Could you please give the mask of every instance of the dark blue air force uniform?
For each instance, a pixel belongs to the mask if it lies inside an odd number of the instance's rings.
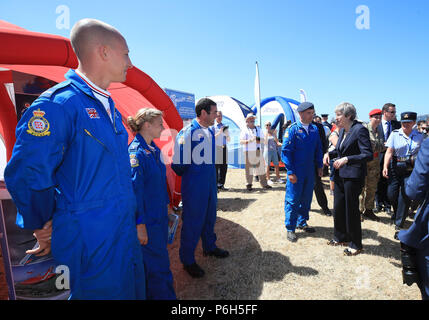
[[[137,237],[135,220],[136,202],[130,177],[130,165],[127,147],[128,135],[111,98],[109,100],[113,122],[102,104],[94,95],[91,88],[71,69],[65,76],[67,80],[46,91],[36,100],[19,121],[16,131],[16,142],[12,157],[5,170],[5,183],[18,209],[17,224],[25,229],[40,229],[47,221],[54,219],[51,245],[54,258],[58,264],[69,266],[70,275],[71,299],[128,299],[145,298],[145,282],[141,251]]]
[[[409,166],[406,165],[405,159],[416,156],[419,150],[424,137],[421,133],[416,130],[411,131],[410,136],[406,136],[402,128],[401,129],[395,130],[391,133],[386,143],[386,146],[393,149],[393,156],[390,164],[389,165],[389,183],[387,191],[390,202],[392,204],[394,211],[393,219],[397,228],[402,228],[407,216],[411,201],[406,197],[404,181],[411,173]],[[405,112],[401,114],[401,122],[412,121],[416,121],[417,114],[413,112]]]
[[[137,134],[135,138],[129,146],[129,152],[133,185],[137,201],[137,207],[136,224],[145,224],[148,236],[148,244],[141,246],[146,276],[146,295],[148,300],[166,300],[177,299],[173,287],[173,277],[170,268],[170,262],[167,248],[168,234],[168,211],[167,206],[170,202],[168,196],[166,178],[166,168],[161,156],[161,150],[152,142],[149,146],[141,135]]]

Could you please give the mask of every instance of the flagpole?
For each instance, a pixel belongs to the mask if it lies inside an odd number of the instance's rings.
[[[260,103],[261,102],[260,95],[260,85],[259,76],[258,63],[256,60],[256,69],[255,84],[254,88],[255,102],[257,109],[258,117],[259,121],[259,125],[262,129],[261,105],[260,107]]]
[[[306,102],[307,100],[307,96],[304,90],[302,89],[300,89],[300,99],[301,101],[299,102]]]

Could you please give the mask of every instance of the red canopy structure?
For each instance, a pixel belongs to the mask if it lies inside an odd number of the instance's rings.
[[[17,123],[16,109],[4,85],[8,83],[13,83],[12,71],[39,76],[58,83],[64,80],[64,75],[69,68],[75,68],[79,65],[69,39],[59,36],[40,33],[29,31],[0,19],[0,68],[7,69],[0,72],[0,133],[4,139],[7,152],[7,159],[10,159],[15,141],[15,130]],[[173,103],[168,96],[151,77],[136,67],[128,70],[126,82],[122,83],[114,83],[108,89],[118,109],[122,113],[124,123],[127,128],[126,117],[133,115],[142,107],[155,107],[163,112],[164,126],[171,131],[156,141],[157,145],[163,150],[163,154],[168,160],[172,159],[173,146],[175,135],[183,128],[183,122]],[[172,204],[177,206],[180,199],[180,178],[176,176],[169,166],[167,166],[168,182]],[[129,129],[129,142],[134,138]]]

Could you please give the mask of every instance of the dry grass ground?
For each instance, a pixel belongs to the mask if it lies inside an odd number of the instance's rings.
[[[332,247],[325,244],[333,236],[333,218],[322,215],[314,196],[308,224],[316,228],[316,233],[310,234],[297,231],[298,243],[292,243],[286,240],[283,205],[285,192],[285,184],[274,184],[272,190],[262,191],[258,182],[254,184],[255,191],[249,193],[245,191],[244,170],[228,170],[226,187],[231,189],[218,194],[218,217],[215,230],[218,238],[217,245],[230,251],[230,257],[223,259],[202,256],[201,243],[196,249],[196,260],[206,272],[205,278],[193,279],[183,270],[177,253],[180,243],[180,227],[174,243],[169,248],[175,287],[178,299],[305,299],[362,299],[366,300],[385,299],[420,299],[420,293],[416,285],[410,287],[403,285],[400,265],[399,242],[393,239],[394,229],[387,214],[379,213],[382,222],[364,221],[362,225],[364,253],[354,257],[343,256],[344,247]],[[328,201],[331,209],[333,201],[327,190]],[[326,189],[328,189],[328,178],[323,178]]]

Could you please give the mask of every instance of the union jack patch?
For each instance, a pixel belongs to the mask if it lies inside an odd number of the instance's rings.
[[[91,119],[99,119],[100,117],[96,109],[94,108],[85,108],[88,115]]]

